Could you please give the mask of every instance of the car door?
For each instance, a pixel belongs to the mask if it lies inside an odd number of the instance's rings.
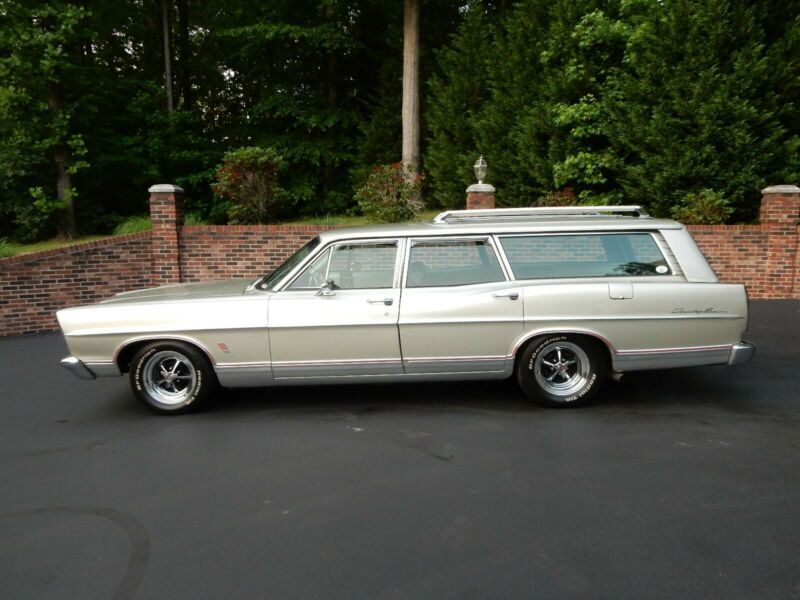
[[[411,239],[407,251],[407,263],[399,321],[400,336],[406,373],[439,373],[502,372],[506,367],[509,348],[522,331],[523,311],[520,287],[508,278],[489,236],[454,238]]]
[[[400,294],[399,270],[401,240],[397,239],[338,242],[328,247],[286,287],[271,296],[268,307],[268,326],[273,374],[276,380],[312,377],[336,377],[358,375],[386,375],[403,373],[397,326]],[[333,281],[329,289],[319,287],[328,280]]]

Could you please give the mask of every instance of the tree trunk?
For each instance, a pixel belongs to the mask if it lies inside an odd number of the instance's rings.
[[[60,141],[53,147],[52,156],[57,169],[56,187],[57,199],[65,204],[60,216],[58,227],[58,236],[71,239],[76,236],[76,223],[74,207],[72,199],[72,186],[71,177],[68,170],[69,158],[69,152],[67,146]],[[57,114],[63,109],[63,93],[59,84],[51,81],[47,86],[48,104],[53,113]]]
[[[161,0],[162,36],[163,34],[164,56],[165,84],[167,103],[167,110],[172,113],[174,109],[171,47],[171,33],[169,7],[168,0]]]
[[[404,24],[402,126],[403,131],[402,148],[402,162],[410,166],[412,177],[416,177],[419,171],[420,161],[420,122],[419,99],[419,48],[420,26],[420,0],[404,0]]]
[[[178,24],[179,79],[179,86],[181,93],[184,109],[189,110],[193,103],[190,75],[190,57],[188,27],[188,0],[178,0],[177,4]]]

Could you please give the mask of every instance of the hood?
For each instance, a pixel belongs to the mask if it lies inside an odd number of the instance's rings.
[[[103,304],[172,301],[209,298],[213,297],[238,296],[243,294],[252,281],[243,279],[195,283],[175,284],[146,289],[120,293],[100,302]]]

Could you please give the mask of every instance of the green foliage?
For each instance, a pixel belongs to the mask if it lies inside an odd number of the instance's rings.
[[[432,203],[443,208],[457,208],[463,205],[466,186],[474,181],[472,166],[480,152],[475,142],[478,113],[488,96],[485,84],[486,57],[491,51],[490,45],[491,39],[490,17],[483,2],[473,1],[467,7],[463,22],[451,43],[443,48],[437,55],[440,73],[433,77],[429,85],[431,99],[427,113],[431,136],[425,159],[426,168],[430,177]]]
[[[263,224],[275,220],[281,211],[282,191],[278,184],[278,173],[283,160],[272,148],[246,147],[227,152],[216,172],[216,182],[212,184],[213,191],[219,198],[228,203],[230,222],[236,224]]]
[[[800,10],[798,2],[765,1],[752,6],[730,0],[649,2],[641,0],[519,0],[506,15],[495,16],[477,32],[468,28],[469,12],[452,43],[438,55],[440,74],[434,80],[429,101],[434,137],[425,156],[435,199],[454,195],[463,183],[442,173],[466,168],[467,156],[458,156],[459,165],[447,161],[461,149],[479,148],[489,163],[499,205],[529,205],[557,190],[571,188],[580,203],[643,203],[655,214],[665,216],[688,195],[710,187],[724,195],[732,209],[731,220],[750,220],[756,216],[760,188],[769,182],[796,182],[800,176],[800,80],[795,73],[800,60],[800,20],[783,18]],[[468,95],[466,85],[482,78],[485,86],[480,96]],[[469,96],[475,104],[463,102]]]
[[[136,216],[128,217],[115,228],[113,233],[118,236],[123,235],[128,235],[152,230],[152,222],[149,216]]]
[[[0,258],[7,258],[16,255],[16,251],[14,247],[8,240],[4,238],[0,238]]]
[[[720,192],[709,189],[703,189],[695,193],[689,193],[677,204],[671,208],[671,217],[685,224],[721,224],[726,222],[734,211],[727,199]]]
[[[376,166],[369,175],[363,185],[356,191],[356,199],[361,210],[373,222],[398,222],[412,220],[424,210],[424,204],[420,198],[420,189],[425,176],[420,174],[413,178],[410,167],[401,163]]]
[[[280,0],[258,3],[242,0],[191,2],[185,29],[177,17],[181,3],[171,0],[176,110],[166,111],[160,2],[135,0],[0,0],[0,235],[16,241],[47,238],[65,229],[65,217],[74,206],[80,232],[109,232],[121,219],[147,211],[146,189],[153,183],[172,182],[186,188],[186,209],[204,222],[227,223],[233,203],[211,191],[217,166],[229,150],[244,147],[272,148],[282,159],[277,218],[288,219],[321,214],[345,214],[357,208],[353,190],[369,176],[371,165],[393,163],[400,156],[403,5],[395,0]],[[499,206],[567,201],[560,194],[568,188],[581,203],[643,202],[653,214],[666,216],[690,194],[713,188],[729,201],[733,222],[756,218],[759,190],[766,184],[799,182],[800,166],[800,1],[670,0],[441,0],[422,2],[421,74],[423,159],[426,200],[442,209],[463,206],[465,187],[473,181],[471,166],[480,153],[487,159]],[[56,185],[59,160],[70,182]]]

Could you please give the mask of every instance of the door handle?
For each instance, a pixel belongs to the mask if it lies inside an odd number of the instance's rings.
[[[393,304],[393,298],[385,298],[381,299],[367,299],[368,304],[385,304],[383,305],[389,306]]]
[[[519,297],[519,292],[512,291],[508,292],[496,292],[492,293],[492,297],[497,298],[508,298],[511,300],[517,300]]]

